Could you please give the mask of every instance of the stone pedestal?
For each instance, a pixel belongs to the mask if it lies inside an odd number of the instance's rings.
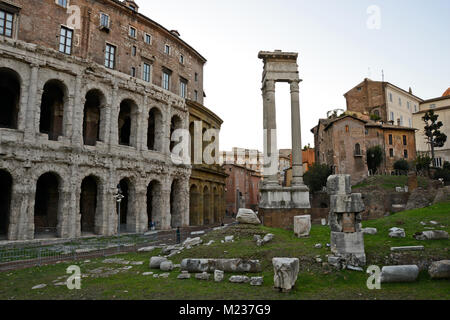
[[[299,258],[273,258],[272,263],[273,261],[274,273],[274,288],[278,289],[283,292],[289,292],[294,286],[297,280],[298,275],[299,271]]]
[[[311,216],[309,215],[306,215],[302,216],[298,216],[294,217],[294,232],[296,236],[300,238],[303,237],[307,237],[310,235],[311,227]]]

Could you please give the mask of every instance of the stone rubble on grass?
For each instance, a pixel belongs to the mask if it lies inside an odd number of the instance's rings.
[[[184,241],[182,246],[186,248],[187,247],[193,247],[202,244],[203,242],[200,237],[195,237],[197,238],[188,238]]]
[[[67,282],[57,282],[59,283],[55,283],[54,286],[66,286],[67,284]]]
[[[208,281],[210,278],[210,274],[206,272],[202,272],[204,273],[197,273],[195,274],[195,278],[199,280],[204,280]]]
[[[272,261],[274,269],[274,287],[280,291],[287,292],[291,290],[294,286],[297,280],[298,275],[299,271],[299,258],[273,258]]]
[[[167,258],[170,258],[181,253],[181,251],[179,250],[175,251],[172,251],[168,256],[167,254]]]
[[[422,222],[419,223],[423,226],[426,226],[427,224],[426,223],[422,221]]]
[[[263,277],[251,277],[250,280],[250,285],[253,286],[262,286],[263,284]]]
[[[143,265],[144,263],[144,261],[134,261],[130,262],[131,265],[135,265],[135,266],[139,265]]]
[[[409,282],[413,282],[417,280],[419,273],[419,267],[416,265],[403,265],[401,266],[386,266],[382,268],[381,277],[381,283]]]
[[[153,278],[159,278],[159,274],[153,274]]]
[[[191,274],[186,271],[183,271],[182,273],[178,275],[177,279],[186,280],[184,279],[189,279],[191,278]]]
[[[229,243],[234,242],[234,236],[226,236],[224,241],[226,242],[224,243]]]
[[[160,274],[159,277],[160,278],[166,278],[167,279],[170,275],[170,273],[162,273],[164,274]]]
[[[324,261],[320,258],[317,258],[315,259],[317,263],[321,263]]]
[[[214,240],[210,240],[209,242],[204,245],[206,246],[210,246],[216,242]]]
[[[111,259],[107,259],[103,260],[103,263],[108,264],[122,264],[127,265],[131,262],[120,258],[113,258]]]
[[[160,266],[160,270],[165,271],[172,271],[174,267],[172,261],[168,260],[169,261],[165,261],[161,262]]]
[[[257,246],[262,246],[269,242],[273,240],[274,236],[275,235],[268,233],[270,234],[265,235],[263,239],[259,238],[259,240],[257,240]]]
[[[240,224],[247,224],[256,225],[260,225],[261,223],[260,219],[258,218],[256,214],[253,210],[241,208],[242,209],[239,209],[236,219]]]
[[[311,227],[311,215],[303,215],[301,216],[295,216],[294,219],[294,233],[297,237],[301,238],[302,237],[307,237],[310,235]]]
[[[173,268],[174,266],[174,269],[179,268],[181,268],[181,264],[174,264]]]
[[[236,276],[232,276],[229,278],[229,282],[234,283],[246,283],[250,282],[250,278],[248,276],[234,275]]]
[[[225,272],[243,272],[254,273],[261,272],[261,265],[259,260],[228,259],[227,259],[184,259],[181,263],[181,269],[194,273],[199,272],[214,272],[214,270],[221,270]]]
[[[33,287],[32,286],[32,290],[41,289],[46,287],[48,285],[46,284],[39,284],[41,285],[37,285]]]
[[[158,231],[151,231],[144,233],[144,236],[154,235],[158,234]]]
[[[123,270],[129,270],[133,268],[132,266],[126,266],[121,269]]]
[[[322,248],[322,244],[318,243],[317,245],[316,243],[314,247],[317,249],[321,249]]]
[[[353,271],[355,271],[364,272],[363,268],[355,266],[348,265],[347,264],[346,269]]]
[[[205,233],[205,231],[195,231],[197,232],[192,232],[189,234],[194,235],[204,235]]]
[[[427,231],[416,233],[413,237],[417,240],[436,240],[449,239],[449,235],[448,232],[441,230],[436,230],[432,231]]]
[[[378,234],[377,233],[377,229],[375,228],[366,228],[362,229],[363,234],[374,235]]]
[[[262,239],[261,236],[262,235],[254,235],[253,239],[256,243],[257,242]]]
[[[443,260],[441,261],[437,261],[432,263],[429,268],[428,270],[429,274],[432,279],[450,279],[450,260]]]
[[[400,251],[422,251],[424,250],[424,246],[405,246],[403,247],[391,247],[391,249],[389,249],[393,252]]]
[[[321,224],[322,226],[326,226],[327,224],[327,220],[325,219],[321,219]]]
[[[160,269],[160,267],[161,263],[168,260],[167,258],[158,256],[154,256],[156,257],[151,257],[149,266],[151,270],[152,269]]]
[[[138,252],[150,252],[155,250],[156,248],[153,246],[148,246],[150,247],[145,247],[138,249]]]
[[[434,225],[438,225],[439,223],[435,221],[429,221],[430,224]]]
[[[169,255],[173,253],[174,252],[179,251],[183,249],[181,246],[182,245],[170,245],[172,246],[167,246],[162,249],[161,254],[164,255]]]
[[[390,229],[389,230],[389,237],[394,238],[404,238],[406,237],[405,230],[401,228],[394,227]]]
[[[224,278],[224,271],[219,270],[215,270],[214,273],[214,281],[217,282],[222,282]]]
[[[213,231],[218,231],[226,228],[223,226],[224,227],[220,226],[222,227],[217,227],[213,228]]]
[[[146,272],[141,275],[145,276],[149,276],[154,274],[154,272]]]

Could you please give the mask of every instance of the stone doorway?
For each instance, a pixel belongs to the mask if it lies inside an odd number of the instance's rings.
[[[210,223],[210,192],[207,186],[205,186],[203,192],[203,225],[209,225]]]
[[[196,185],[192,185],[190,189],[190,226],[199,226],[200,224],[200,213],[199,209],[200,197],[199,191]]]
[[[170,202],[171,224],[172,229],[173,228],[182,227],[182,214],[183,216],[182,207],[183,199],[181,198],[182,194],[182,185],[180,180],[175,178],[171,185]]]
[[[37,183],[35,199],[34,217],[35,229],[35,237],[56,237],[58,233],[57,229],[60,205],[60,178],[54,173],[45,173],[38,179]]]
[[[97,141],[101,141],[100,136],[100,129],[101,109],[105,102],[105,97],[100,91],[96,90],[90,90],[86,95],[86,101],[84,106],[83,135],[83,140],[85,145],[94,146],[96,145]]]
[[[147,207],[148,229],[150,230],[152,221],[154,223],[156,228],[161,226],[161,211],[162,207],[161,202],[161,182],[154,180],[148,185],[147,190]]]
[[[155,107],[150,110],[149,115],[148,123],[147,142],[147,146],[148,150],[162,152],[163,150],[162,143],[163,145],[163,140],[162,113]]]
[[[86,234],[95,234],[96,228],[96,215],[98,208],[98,187],[97,180],[94,176],[89,176],[82,181],[81,190],[80,203],[81,225],[81,232]]]
[[[120,219],[118,223],[120,224],[120,228],[121,232],[127,232],[128,228],[127,225],[127,221],[129,210],[130,191],[131,183],[128,178],[126,178],[121,180],[119,184],[121,190],[124,197],[121,202],[120,205]],[[119,214],[118,210],[116,214]]]
[[[0,111],[0,128],[4,128],[17,129],[17,124],[19,108],[20,92],[20,82],[19,77],[16,72],[10,69],[0,68],[0,96],[2,100]]]
[[[6,239],[7,237],[9,225],[11,204],[12,186],[12,177],[8,172],[4,170],[0,170],[0,239]]]

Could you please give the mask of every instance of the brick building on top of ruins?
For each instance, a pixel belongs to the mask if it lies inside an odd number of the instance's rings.
[[[141,233],[148,230],[150,222],[155,223],[157,229],[166,229],[193,224],[212,223],[220,219],[224,205],[214,201],[225,201],[213,194],[224,189],[224,174],[215,169],[211,174],[221,178],[195,177],[208,180],[210,208],[202,218],[190,217],[189,201],[191,166],[174,164],[172,151],[175,143],[170,140],[175,129],[189,129],[191,109],[203,109],[204,118],[212,118],[217,130],[222,122],[215,116],[210,116],[203,106],[203,69],[206,59],[180,38],[178,31],[170,31],[142,14],[134,1],[104,0],[43,0],[39,1],[19,0],[0,1],[0,93],[2,97],[0,133],[0,237],[12,240],[25,240],[44,237],[74,238],[84,234],[115,235],[120,223],[122,231]],[[119,186],[125,197],[121,204],[120,222],[114,196]],[[193,102],[188,106],[187,99]]]

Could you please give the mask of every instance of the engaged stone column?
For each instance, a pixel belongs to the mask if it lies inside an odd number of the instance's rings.
[[[264,133],[265,137],[264,150],[264,168],[263,173],[265,178],[264,179],[266,185],[278,185],[278,180],[277,176],[278,168],[278,159],[277,136],[276,111],[275,98],[275,80],[266,80],[263,89],[264,115]]]
[[[303,172],[302,149],[301,128],[300,113],[299,90],[299,80],[295,80],[290,83],[291,98],[291,102],[292,140],[292,153],[293,161],[292,165],[293,169],[293,175],[292,186],[304,186],[303,177]]]
[[[36,137],[36,133],[39,132],[39,126],[36,127],[36,110],[38,109],[37,102],[36,98],[38,93],[37,91],[38,82],[39,66],[35,64],[31,65],[28,98],[28,103],[26,112],[25,135],[25,142],[29,143],[33,143]]]

